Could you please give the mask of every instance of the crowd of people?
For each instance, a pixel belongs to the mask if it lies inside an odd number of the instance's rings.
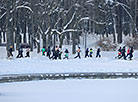
[[[21,46],[18,50],[18,56],[17,54],[16,58],[23,58],[23,48]],[[13,56],[12,51],[13,53],[13,46],[10,46],[9,50],[8,48],[8,58],[12,58]],[[30,57],[30,51],[29,46],[26,50],[26,56],[24,57]]]
[[[57,46],[53,47],[52,51],[49,45],[49,47],[47,48],[43,47],[41,50],[42,54],[42,56],[46,56],[50,59],[55,60],[60,59],[69,59],[69,50],[67,49],[64,50],[66,51],[62,51],[62,49]],[[134,50],[133,47],[129,47],[127,50],[127,54],[126,52],[126,48],[125,45],[122,49],[121,46],[118,50],[118,55],[114,58],[119,59],[123,58],[125,61],[128,57],[129,60],[132,60]],[[90,58],[93,57],[93,49],[91,48],[87,48],[85,51],[85,58],[90,57]],[[23,49],[21,46],[18,50],[18,54],[16,58],[23,58]],[[74,58],[74,59],[78,58],[81,59],[81,49],[79,46],[77,50],[76,49],[76,54],[77,54]],[[13,50],[13,46],[10,46],[9,50],[8,51],[8,57],[13,57],[13,53],[12,55]],[[101,50],[99,47],[96,52],[96,58],[100,58],[101,56]],[[26,50],[26,56],[24,57],[30,57],[30,50],[28,47]],[[62,58],[62,54],[65,54],[63,55],[64,57]]]
[[[57,46],[55,47],[53,47],[52,51],[50,47],[50,46],[46,49],[44,46],[41,51],[42,52],[42,56],[46,56],[50,59],[54,59],[52,60],[56,59],[54,60],[61,59],[62,59],[62,56],[63,52],[62,49]],[[64,52],[64,58],[63,59],[69,59],[69,52],[67,48]]]
[[[120,48],[118,49],[118,56],[117,57],[114,57],[120,59],[122,58],[125,60],[128,58],[129,60],[132,60],[132,57],[133,57],[133,52],[134,52],[134,50],[133,47],[129,47],[126,52],[126,47],[124,46],[123,48],[120,47]],[[127,53],[126,53],[127,52]]]
[[[42,48],[41,52],[42,50],[42,56],[46,56],[50,59],[55,59],[55,60],[59,59],[69,59],[69,53],[68,49],[65,49],[65,51],[61,51],[63,50],[57,46],[51,50],[50,51],[50,47],[47,48],[49,49],[45,49],[45,48],[46,47]],[[93,49],[91,48],[89,49],[88,47],[85,52],[85,58],[88,57],[93,57]],[[77,54],[74,58],[74,59],[78,58],[81,59],[81,49],[79,46],[77,50],[76,49],[76,54]],[[101,52],[100,48],[97,49],[96,58],[99,57],[100,58],[101,57],[101,53],[99,52]],[[62,54],[64,53],[64,57],[62,58]]]

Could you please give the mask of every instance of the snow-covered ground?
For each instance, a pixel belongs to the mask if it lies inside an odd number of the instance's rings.
[[[42,55],[34,52],[31,54],[31,58],[25,58],[10,60],[6,60],[8,59],[4,58],[4,51],[3,49],[3,53],[0,53],[3,58],[1,56],[0,63],[0,75],[7,74],[15,74],[34,73],[62,73],[81,72],[138,72],[138,51],[135,51],[133,60],[132,61],[126,60],[119,60],[115,59],[117,52],[102,52],[102,58],[95,58],[95,52],[93,58],[84,58],[84,54],[82,54],[83,59],[72,59],[74,58],[72,57],[76,55],[70,55],[71,56],[69,60],[49,60],[48,58],[40,56]],[[16,55],[16,53],[13,54]],[[2,51],[1,49],[0,51]]]
[[[138,102],[138,95],[137,91],[138,81],[136,80],[132,80],[128,79],[130,80],[68,80],[48,81],[42,81],[30,82],[16,83],[12,83],[0,84],[0,102]]]

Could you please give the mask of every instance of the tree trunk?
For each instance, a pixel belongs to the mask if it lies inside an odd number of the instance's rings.
[[[7,53],[7,57],[9,55],[8,52],[9,47],[10,49],[10,46],[13,46],[14,47],[14,45],[13,41],[14,43],[13,38],[13,30],[12,25],[13,27],[12,22],[12,17],[10,13],[11,8],[12,10],[11,5],[12,4],[11,0],[7,0],[6,3],[6,12],[7,10],[6,15],[6,31],[7,29],[6,33],[7,37],[6,35],[7,39],[7,47],[6,45]],[[13,49],[14,49],[14,48],[13,48]]]
[[[42,39],[43,37],[43,47],[46,47],[46,35],[43,35]]]
[[[2,42],[2,33],[0,29],[0,45]]]
[[[113,26],[114,30],[113,35],[113,43],[116,43],[116,33],[117,35],[116,26],[116,22],[114,17],[113,20]]]
[[[118,32],[117,41],[119,44],[122,43],[122,9],[120,5],[119,4],[117,12],[118,18],[117,17],[118,21],[117,19],[118,29],[117,27],[118,31],[117,34]]]
[[[62,48],[64,39],[64,35],[60,35],[59,39],[60,41],[60,45],[59,43],[60,48]]]
[[[74,32],[72,32],[72,54],[76,54],[76,41]]]

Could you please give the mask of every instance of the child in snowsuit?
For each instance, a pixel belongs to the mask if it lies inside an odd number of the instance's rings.
[[[65,57],[62,59],[69,59],[69,52],[67,48],[65,51]]]
[[[96,58],[99,57],[100,58],[101,57],[100,52],[101,52],[100,48],[97,49]]]
[[[87,48],[85,52],[85,58],[88,57],[89,57],[89,49]]]
[[[92,57],[93,51],[92,47],[90,50],[90,55],[88,56]]]
[[[73,58],[75,58],[79,57],[80,60],[81,56],[80,58],[80,53],[81,51],[79,46],[77,50],[76,53],[77,51],[77,56]]]

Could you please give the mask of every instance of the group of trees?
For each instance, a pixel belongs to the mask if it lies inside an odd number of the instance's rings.
[[[11,45],[16,49],[20,48],[20,44],[25,43],[29,44],[32,51],[33,51],[33,48],[37,48],[37,51],[40,52],[40,46],[46,47],[49,46],[55,46],[57,41],[61,48],[64,43],[73,45],[73,53],[75,53],[75,49],[76,45],[80,43],[80,37],[81,37],[87,34],[100,35],[104,37],[108,37],[109,35],[113,35],[113,43],[122,43],[122,35],[130,35],[130,37],[134,37],[137,35],[138,21],[138,0],[0,0],[0,44],[5,42],[8,50]]]

